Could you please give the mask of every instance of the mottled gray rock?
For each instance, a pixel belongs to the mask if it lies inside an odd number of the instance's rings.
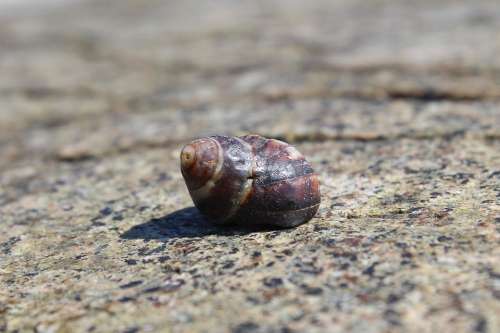
[[[496,332],[500,330],[500,60],[500,8],[496,1],[311,1],[236,2],[232,1],[72,1],[43,8],[33,3],[26,9],[0,4],[0,226],[0,331],[79,332]],[[322,205],[317,216],[308,224],[288,230],[255,230],[216,227],[203,219],[193,207],[178,168],[179,147],[191,138],[215,133],[238,135],[250,132],[292,141],[315,167],[322,179]]]

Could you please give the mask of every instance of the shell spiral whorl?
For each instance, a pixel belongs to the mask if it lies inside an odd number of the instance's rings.
[[[218,223],[247,223],[271,225],[282,227],[292,227],[306,222],[314,216],[319,207],[320,201],[319,179],[303,156],[293,147],[284,142],[273,139],[267,139],[258,135],[248,135],[240,137],[214,136],[195,140],[184,147],[181,153],[181,170],[192,199],[196,206],[205,216]]]

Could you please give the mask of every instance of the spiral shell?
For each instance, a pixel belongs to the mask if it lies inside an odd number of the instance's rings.
[[[271,225],[281,227],[292,227],[309,221],[319,209],[320,199],[319,179],[303,155],[292,146],[279,140],[265,138],[258,135],[248,135],[240,137],[214,136],[194,140],[183,148],[181,155],[181,170],[190,194],[196,207],[209,219],[222,224],[234,223]]]

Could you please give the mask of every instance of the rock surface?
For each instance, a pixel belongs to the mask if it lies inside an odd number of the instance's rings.
[[[110,1],[58,2],[44,8],[40,3],[0,7],[0,331],[15,332],[400,332],[496,332],[500,331],[500,12],[498,1],[298,1]],[[306,225],[286,230],[247,230],[215,227],[204,221],[193,207],[177,166],[180,145],[196,136],[217,133],[236,135],[250,132],[294,142],[321,175],[323,200],[318,216]]]

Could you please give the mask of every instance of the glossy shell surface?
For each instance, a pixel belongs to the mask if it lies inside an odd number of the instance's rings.
[[[309,221],[317,212],[320,202],[319,178],[303,155],[292,146],[284,142],[255,135],[249,135],[241,137],[213,136],[196,140],[185,146],[181,153],[181,170],[192,198],[196,206],[205,216],[218,223],[235,223],[292,227]]]

